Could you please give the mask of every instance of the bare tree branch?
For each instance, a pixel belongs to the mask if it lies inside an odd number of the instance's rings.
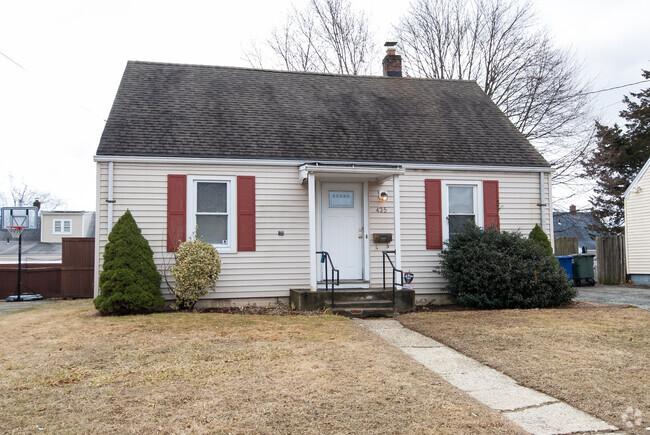
[[[294,6],[289,11],[284,25],[274,28],[266,44],[274,56],[273,67],[296,71],[308,71],[343,74],[368,74],[373,64],[375,49],[367,16],[362,12],[353,10],[350,0],[309,0],[307,7],[299,10]],[[252,66],[258,67],[262,64],[261,53],[254,46],[245,53],[246,58]]]
[[[32,205],[37,199],[41,204],[41,208],[50,210],[54,210],[64,205],[64,201],[48,192],[36,190],[28,185],[22,180],[18,180],[9,174],[9,188],[8,195],[5,193],[0,193],[0,204],[3,206],[23,206],[27,207]]]
[[[585,152],[585,139],[590,135],[592,122],[588,115],[589,104],[588,85],[582,78],[581,67],[570,53],[555,48],[545,30],[537,28],[531,3],[514,0],[413,0],[407,13],[394,28],[400,40],[407,75],[431,78],[475,80],[513,123],[540,151],[549,161],[557,165],[570,165],[573,169],[578,160],[575,153]],[[553,179],[568,182],[568,177],[558,175],[569,173],[568,167],[560,166]]]

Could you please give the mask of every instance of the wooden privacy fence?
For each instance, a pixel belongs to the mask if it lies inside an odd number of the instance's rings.
[[[600,236],[596,237],[596,253],[598,260],[598,282],[602,284],[618,285],[624,283],[626,279],[626,272],[625,251],[624,236],[618,235],[616,236]]]
[[[568,255],[575,254],[579,253],[579,245],[577,236],[569,236],[565,237],[555,237],[555,255]]]
[[[22,283],[21,294],[37,293],[46,298],[60,298],[73,297],[78,298],[93,297],[94,263],[94,238],[63,238],[62,247],[62,263],[35,264],[22,264]],[[0,268],[0,298],[4,299],[8,296],[16,294],[17,282],[17,264],[2,264]]]

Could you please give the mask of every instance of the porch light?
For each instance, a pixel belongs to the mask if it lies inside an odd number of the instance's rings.
[[[385,191],[380,191],[379,194],[379,201],[382,202],[386,202],[388,198],[388,193]]]

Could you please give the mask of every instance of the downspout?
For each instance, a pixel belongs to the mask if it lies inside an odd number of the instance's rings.
[[[309,243],[310,275],[310,291],[317,291],[317,279],[318,261],[316,255],[316,197],[315,184],[316,182],[314,174],[310,172],[308,175],[308,202],[309,224]]]
[[[540,206],[541,220],[541,227],[544,232],[548,234],[546,230],[546,211],[545,207],[548,205],[545,202],[545,185],[544,172],[540,172],[540,204],[537,204]]]
[[[555,252],[554,243],[554,232],[553,213],[553,209],[552,186],[552,180],[550,172],[548,175],[549,181],[549,214],[548,212],[550,225],[549,224],[550,230],[550,241],[553,248],[554,253]]]
[[[115,202],[113,195],[113,184],[114,168],[114,164],[111,160],[108,165],[108,197],[107,201],[108,207],[108,213],[107,220],[108,224],[107,233],[110,234],[113,224],[113,206]]]

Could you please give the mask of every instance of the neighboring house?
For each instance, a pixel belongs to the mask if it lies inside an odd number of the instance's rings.
[[[632,281],[636,284],[650,285],[650,224],[648,218],[650,214],[650,174],[648,170],[650,163],[649,159],[624,194],[625,234],[627,271]]]
[[[474,81],[401,78],[401,58],[389,49],[383,77],[353,76],[259,70],[227,67],[128,62],[96,154],[97,176],[96,284],[109,231],[116,220],[129,208],[151,246],[161,272],[173,262],[175,248],[195,231],[219,250],[223,268],[215,291],[206,296],[220,304],[271,303],[288,298],[290,289],[324,289],[323,263],[317,251],[327,251],[340,273],[342,289],[382,286],[382,251],[390,250],[398,268],[414,273],[413,285],[419,302],[446,298],[443,279],[434,273],[444,241],[464,220],[471,219],[480,226],[527,233],[538,223],[552,239],[551,167]]]
[[[61,243],[62,237],[94,237],[95,221],[95,213],[86,211],[41,211],[41,224],[40,228],[41,234],[41,241],[47,243]]]
[[[554,238],[565,237],[578,237],[578,245],[580,252],[584,251],[595,254],[596,248],[596,241],[591,235],[598,231],[593,228],[602,226],[600,222],[595,218],[591,212],[578,212],[575,205],[570,205],[570,212],[563,212],[555,211],[553,214]]]
[[[62,261],[62,237],[94,237],[95,227],[95,213],[84,211],[39,211],[39,230],[25,230],[22,234],[22,263],[57,263]],[[8,232],[2,232],[3,240],[0,240],[0,263],[16,263],[18,259],[18,240],[12,239]]]

